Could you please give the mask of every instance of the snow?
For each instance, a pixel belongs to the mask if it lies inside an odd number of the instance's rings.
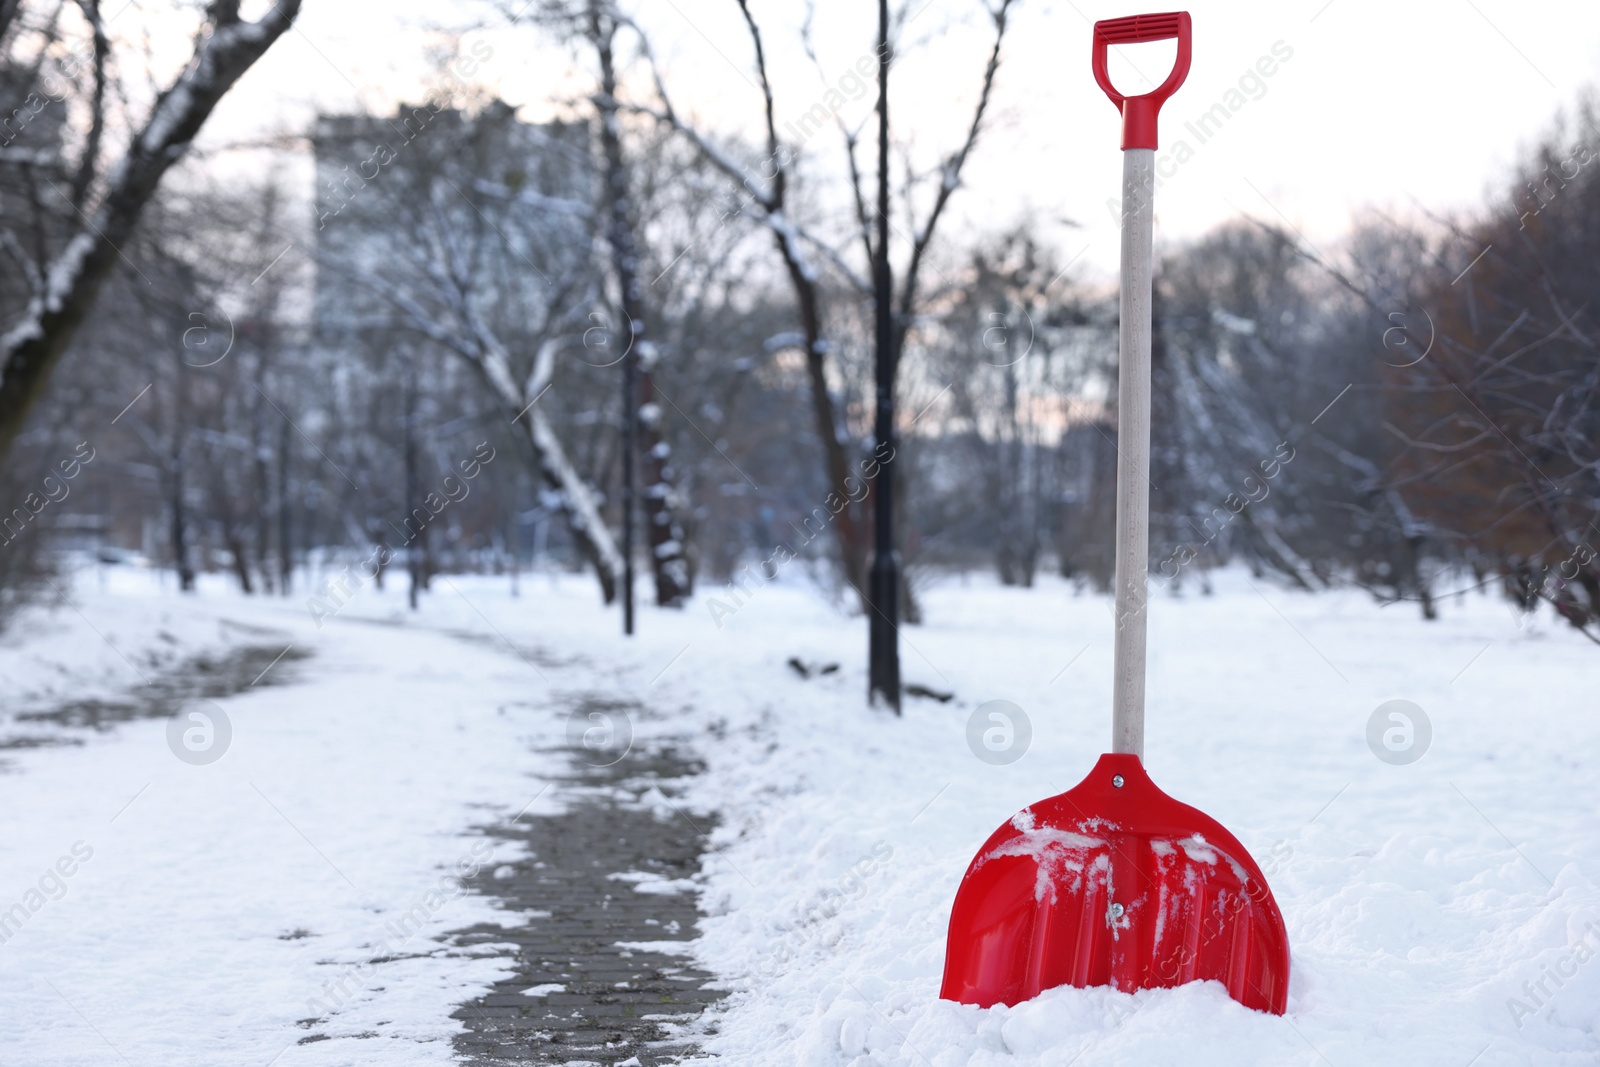
[[[172,757],[161,718],[131,722],[76,746],[11,750],[0,778],[0,911],[19,901],[45,868],[83,841],[92,852],[65,885],[0,945],[0,1042],[7,1064],[73,1064],[114,1062],[267,1063],[290,1047],[279,1065],[349,1063],[373,1047],[355,1034],[380,1033],[384,1063],[449,1063],[450,1011],[501,973],[499,962],[439,952],[438,932],[516,918],[461,890],[456,876],[518,856],[472,831],[474,825],[515,815],[537,797],[554,762],[531,751],[530,667],[493,649],[352,619],[379,599],[369,591],[320,631],[298,601],[247,603],[213,589],[192,600],[154,588],[148,575],[123,571],[105,592],[82,580],[75,596],[84,618],[63,607],[29,620],[3,654],[5,676],[37,694],[61,688],[56,668],[76,653],[89,661],[88,684],[104,686],[101,668],[116,659],[86,619],[147,669],[164,632],[237,642],[226,618],[274,628],[253,638],[314,647],[315,694],[298,685],[263,686],[217,701],[234,724],[231,748],[212,766],[193,767]],[[300,1046],[301,1020],[320,1015],[331,1039]],[[559,811],[548,798],[527,810]]]
[[[690,879],[669,879],[653,872],[629,871],[613,873],[607,876],[609,880],[631,883],[635,892],[656,895],[672,895],[698,891],[699,884]],[[669,810],[667,817],[671,814]]]
[[[83,271],[85,263],[94,247],[96,238],[88,233],[79,233],[68,242],[49,267],[47,283],[44,292],[34,294],[25,313],[15,325],[0,338],[0,354],[6,356],[30,341],[43,337],[42,320],[47,314],[58,314]]]
[[[7,693],[6,709],[11,712],[43,710],[69,699],[112,699],[159,671],[177,666],[186,657],[201,653],[220,654],[244,644],[265,643],[266,632],[218,614],[192,612],[177,596],[160,596],[162,576],[108,568],[85,572],[76,586],[60,585],[43,600],[47,610],[33,611],[0,635],[0,691]],[[108,595],[112,581],[119,585],[134,585],[155,596],[130,598]],[[80,603],[91,604],[92,621],[80,614]]]
[[[1350,591],[1306,596],[1234,572],[1214,576],[1215,595],[1152,598],[1147,767],[1160,788],[1225,824],[1262,864],[1287,923],[1295,959],[1286,1017],[1247,1012],[1212,982],[1127,995],[1105,988],[1052,990],[1025,1004],[985,1010],[938,1000],[948,910],[961,874],[993,829],[1088,773],[1109,735],[1111,621],[1106,601],[1047,578],[1030,592],[952,578],[922,593],[928,624],[903,630],[904,677],[958,693],[950,704],[908,699],[903,719],[864,708],[864,627],[791,575],[757,589],[737,614],[714,619],[702,594],[682,612],[644,608],[628,644],[586,576],[525,577],[518,600],[504,579],[453,577],[409,616],[400,590],[365,589],[318,631],[302,602],[238,597],[214,582],[187,599],[128,568],[113,569],[106,588],[86,574],[70,590],[77,607],[40,611],[0,644],[0,679],[33,703],[88,688],[140,682],[85,622],[89,620],[137,664],[175,640],[186,650],[283,639],[314,653],[292,667],[296,681],[219,699],[235,729],[229,754],[202,768],[172,758],[161,719],[129,723],[70,747],[7,750],[0,780],[0,914],[44,883],[44,903],[0,949],[0,1043],[9,1065],[116,1062],[108,1043],[133,1062],[301,1064],[450,1062],[451,1011],[502,974],[498,961],[440,951],[436,936],[474,923],[536,921],[455,889],[454,872],[516,861],[473,829],[529,811],[560,811],[562,789],[544,793],[565,728],[561,693],[600,690],[641,702],[634,743],[677,737],[708,765],[675,802],[720,816],[694,882],[622,871],[625,891],[699,891],[705,915],[696,942],[633,942],[631,951],[687,950],[729,988],[704,1039],[705,1063],[975,1067],[1122,1064],[1590,1064],[1600,1055],[1600,897],[1590,876],[1600,836],[1591,801],[1600,734],[1593,698],[1594,647],[1547,615],[1525,619],[1491,596],[1443,597],[1437,623]],[[1032,747],[1019,762],[995,767],[967,750],[966,718],[994,698],[1019,704],[1033,721]],[[1367,717],[1396,697],[1416,702],[1432,720],[1432,748],[1411,765],[1384,764],[1366,746]],[[341,999],[320,1028],[334,1039],[299,1045],[310,999]],[[802,680],[784,665],[790,657],[843,664],[841,671]],[[59,879],[46,877],[81,842],[93,854]],[[1171,845],[1201,862],[1213,848],[1189,837]]]
[[[210,108],[202,102],[212,94],[220,95],[242,71],[232,72],[239,65],[241,57],[258,55],[289,27],[299,6],[297,2],[289,12],[280,13],[277,5],[257,22],[238,21],[214,25],[182,74],[160,97],[139,139],[141,155],[151,158],[166,154],[174,159],[188,148],[187,144],[168,144],[178,126],[190,119],[196,110]],[[112,181],[112,186],[120,185],[123,174],[120,170]]]
[[[688,952],[689,948],[683,940],[653,940],[651,941],[622,941],[614,942],[615,946],[631,952],[640,952],[664,954],[682,954]]]
[[[763,348],[767,353],[776,352],[786,348],[799,347],[805,345],[805,335],[798,331],[785,331],[770,336],[763,343]]]
[[[566,985],[559,983],[549,983],[529,987],[521,991],[523,995],[538,998],[545,998],[554,993],[562,993],[566,991]]]
[[[685,704],[725,709],[695,799],[724,813],[709,859],[700,962],[727,977],[733,990],[706,1050],[734,1063],[961,1065],[1228,1064],[1592,1063],[1600,1049],[1600,968],[1583,964],[1587,923],[1600,920],[1600,896],[1587,873],[1597,846],[1590,777],[1600,736],[1587,679],[1595,664],[1593,646],[1547,616],[1523,620],[1495,597],[1450,598],[1438,623],[1356,593],[1297,595],[1232,572],[1216,577],[1216,596],[1153,599],[1148,767],[1162,789],[1218,818],[1265,864],[1295,951],[1288,1015],[1279,1019],[1241,1009],[1215,983],[1126,995],[1106,989],[1056,990],[1015,1008],[978,1009],[937,1000],[949,906],[962,871],[993,829],[1039,799],[1070,787],[1093,765],[1109,734],[1110,627],[1106,603],[1048,580],[1033,592],[951,582],[925,594],[929,625],[904,630],[904,677],[958,692],[951,706],[909,700],[902,722],[862,709],[861,629],[798,590],[775,582],[689,652],[669,679]],[[1433,748],[1412,766],[1387,766],[1365,747],[1366,719],[1381,702],[1401,695],[1422,705],[1434,722]],[[965,747],[966,716],[991,698],[1018,702],[1034,721],[1033,750],[1010,767],[985,765]],[[784,657],[841,660],[847,669],[809,681],[782,675]],[[893,856],[860,878],[851,873],[875,841],[887,841]],[[1189,837],[1174,844],[1202,863],[1216,851]],[[1049,682],[1085,643],[1090,650],[1056,682]]]
[[[1108,841],[1054,829],[1029,829],[1019,826],[1024,832],[1018,837],[992,850],[986,860],[1006,856],[1025,856],[1033,858],[1038,865],[1034,895],[1037,901],[1055,901],[1058,887],[1069,886],[1075,888],[1080,884],[1078,876],[1084,871],[1088,853],[1106,849]],[[1093,869],[1104,870],[1107,865],[1105,855],[1096,858]],[[1031,811],[1024,821],[1032,824]],[[1013,825],[1017,825],[1017,818],[1012,818]]]
[[[1176,843],[1182,848],[1189,859],[1215,866],[1218,860],[1218,853],[1206,842],[1201,834],[1197,833],[1187,838],[1181,839]]]

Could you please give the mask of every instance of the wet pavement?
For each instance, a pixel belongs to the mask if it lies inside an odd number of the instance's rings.
[[[571,750],[572,773],[557,783],[568,809],[561,815],[529,816],[488,830],[492,838],[524,843],[529,858],[482,872],[474,887],[533,917],[519,928],[484,927],[455,932],[453,943],[479,954],[497,944],[514,960],[516,975],[460,1009],[455,1016],[467,1029],[454,1040],[460,1062],[476,1065],[652,1065],[674,1063],[695,1049],[696,1019],[723,994],[707,987],[713,979],[674,946],[692,941],[699,914],[691,883],[714,822],[687,809],[678,798],[685,778],[699,771],[693,762],[672,746],[630,751],[611,766],[596,766],[597,756],[578,745]],[[575,703],[578,714],[598,707],[608,714],[629,713],[629,706],[588,696]]]
[[[152,674],[148,684],[128,690],[118,697],[64,702],[43,710],[22,711],[9,718],[0,737],[0,750],[83,744],[86,739],[85,730],[104,731],[133,720],[171,717],[187,700],[223,698],[254,687],[293,684],[297,679],[296,665],[312,656],[310,651],[281,642],[242,645],[223,652],[198,655]]]
[[[453,1017],[465,1027],[453,1040],[457,1061],[468,1065],[566,1065],[574,1067],[671,1064],[696,1051],[704,1009],[724,996],[686,952],[700,916],[693,883],[715,819],[692,811],[680,800],[686,780],[701,771],[683,745],[659,744],[590,749],[583,728],[597,714],[629,725],[647,709],[595,693],[575,693],[563,700],[578,727],[569,731],[568,773],[550,783],[566,809],[558,815],[522,815],[512,822],[482,827],[486,836],[498,843],[518,842],[527,856],[486,868],[465,884],[527,919],[519,924],[479,926],[453,931],[443,939],[447,950],[507,958],[516,974],[460,1007]],[[311,652],[273,641],[190,658],[152,674],[149,683],[112,698],[86,699],[14,714],[0,734],[0,750],[83,744],[96,733],[136,720],[168,717],[188,700],[222,698],[257,686],[294,684]],[[300,1045],[323,1040],[318,1019],[306,1019]]]

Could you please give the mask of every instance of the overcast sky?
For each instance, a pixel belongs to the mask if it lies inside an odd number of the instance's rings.
[[[1443,0],[1401,3],[1396,0],[1204,0],[1189,5],[1195,28],[1193,71],[1162,114],[1162,152],[1185,140],[1193,152],[1157,194],[1158,238],[1181,240],[1240,213],[1293,224],[1315,242],[1333,240],[1363,208],[1414,212],[1413,198],[1433,211],[1472,206],[1503,183],[1515,155],[1600,74],[1600,11],[1591,0]],[[992,125],[953,209],[956,226],[1001,226],[1030,213],[1044,220],[1072,219],[1082,228],[1051,227],[1051,239],[1093,271],[1115,269],[1118,241],[1106,204],[1119,184],[1118,115],[1094,83],[1089,64],[1091,21],[1143,10],[1094,0],[1020,0],[998,87]],[[299,28],[280,42],[218,113],[213,138],[305,123],[316,109],[389,108],[400,97],[416,98],[437,69],[428,52],[430,25],[471,23],[475,4],[398,0],[380,5],[306,0]],[[750,131],[758,101],[749,78],[750,50],[734,0],[636,0],[679,104],[719,131]],[[956,143],[974,100],[988,39],[978,0],[931,0],[914,18],[894,112],[897,129],[925,155]],[[816,26],[820,70],[804,57],[797,36],[798,0],[753,0],[779,85],[780,120],[794,119],[840,81],[872,44],[873,5],[857,0],[820,0]],[[477,76],[535,119],[550,113],[550,100],[580,85],[565,55],[528,33],[502,30],[468,35],[487,38],[496,53]],[[1132,92],[1142,88],[1134,67],[1160,80],[1171,46],[1150,45],[1113,69],[1117,83]],[[1241,86],[1245,103],[1204,143],[1183,127]],[[843,110],[846,121],[864,121],[873,99],[866,93]],[[817,135],[810,151],[836,152],[832,131]],[[1245,77],[1277,49],[1270,77]]]

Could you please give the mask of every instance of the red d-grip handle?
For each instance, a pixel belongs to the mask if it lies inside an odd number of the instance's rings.
[[[1188,11],[1130,16],[1096,22],[1094,26],[1092,67],[1097,82],[1123,116],[1122,148],[1157,148],[1158,117],[1161,106],[1185,81],[1191,63],[1191,20]],[[1125,97],[1114,88],[1108,75],[1106,61],[1108,45],[1172,39],[1178,40],[1176,61],[1171,73],[1158,88],[1142,96]]]

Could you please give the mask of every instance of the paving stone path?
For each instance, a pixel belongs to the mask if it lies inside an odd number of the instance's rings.
[[[201,654],[152,671],[147,686],[130,687],[123,696],[67,701],[46,709],[23,711],[12,716],[0,736],[0,750],[83,744],[85,730],[108,731],[120,724],[140,719],[169,717],[188,700],[224,698],[253,688],[290,684],[299,680],[297,665],[312,656],[312,652],[282,642],[242,645],[221,652]],[[260,628],[233,624],[237,629],[271,633]]]
[[[616,761],[576,746],[570,750],[571,772],[555,781],[568,809],[558,816],[523,816],[514,823],[485,828],[491,838],[525,843],[528,857],[486,869],[470,884],[475,890],[502,899],[508,909],[536,916],[519,928],[484,926],[455,931],[448,939],[452,948],[480,954],[497,945],[513,960],[517,974],[454,1013],[466,1028],[453,1042],[458,1062],[469,1065],[565,1065],[571,1067],[653,1066],[678,1062],[697,1048],[699,1015],[724,994],[708,987],[712,977],[666,943],[693,941],[700,912],[687,882],[697,871],[714,821],[688,810],[679,799],[685,779],[701,771],[691,758],[671,746],[636,746]],[[0,750],[83,743],[86,731],[104,731],[134,719],[168,716],[187,699],[223,697],[256,686],[300,682],[298,666],[310,653],[263,642],[191,659],[156,674],[150,685],[117,698],[81,700],[14,716],[0,736]],[[592,694],[574,699],[574,711],[637,716],[643,709]],[[326,1039],[315,1032],[299,1039],[304,1044]],[[658,803],[639,802],[647,792]]]
[[[694,1020],[723,993],[706,987],[712,978],[662,942],[692,941],[699,916],[693,892],[639,892],[634,885],[663,888],[694,876],[712,824],[684,808],[677,798],[683,779],[699,771],[693,762],[669,746],[646,751],[635,749],[610,766],[592,766],[581,748],[573,750],[572,774],[559,782],[569,809],[558,816],[531,816],[489,830],[495,839],[525,842],[530,857],[479,875],[475,887],[535,916],[522,928],[481,927],[456,932],[452,942],[460,947],[508,945],[517,973],[455,1014],[467,1029],[454,1040],[459,1062],[475,1065],[652,1065],[675,1063],[695,1048]],[[654,810],[636,800],[654,787],[668,799]],[[589,696],[577,708],[602,707],[614,713],[627,709]]]

